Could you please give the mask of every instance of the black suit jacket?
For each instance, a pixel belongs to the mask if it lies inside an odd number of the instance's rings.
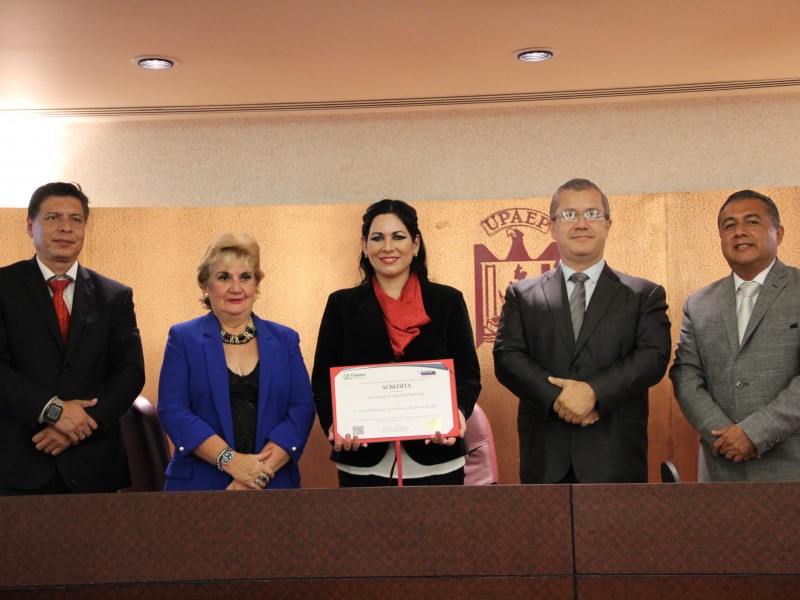
[[[34,489],[48,483],[57,468],[68,487],[74,492],[107,492],[127,487],[130,483],[127,460],[118,421],[141,391],[144,383],[143,351],[135,316],[131,289],[80,266],[77,272],[67,347],[63,344],[53,303],[35,258],[0,268],[0,457],[0,488]],[[84,441],[54,457],[37,450],[31,439],[43,426],[38,423],[39,415],[48,401],[56,395],[65,400],[98,398],[98,404],[86,410],[98,423],[98,429]]]
[[[312,385],[320,424],[326,435],[333,422],[330,379],[330,367],[395,362],[382,311],[371,284],[337,291],[330,295],[320,326],[312,376]],[[481,389],[479,365],[467,309],[461,292],[449,286],[420,281],[423,303],[431,322],[420,329],[420,333],[407,347],[401,362],[454,358],[458,405],[466,419],[470,416]],[[416,462],[426,465],[439,464],[466,455],[466,446],[462,440],[453,446],[425,445],[423,440],[403,442],[404,448]],[[372,443],[356,452],[332,452],[331,459],[340,463],[367,467],[376,465],[386,453],[387,443]]]
[[[572,465],[580,482],[647,482],[647,450],[648,388],[659,382],[666,371],[671,349],[670,327],[664,288],[651,282],[617,272],[605,265],[591,298],[578,339],[574,340],[568,300],[562,270],[558,268],[535,278],[520,281],[509,286],[494,347],[495,373],[500,382],[519,397],[518,428],[520,439],[520,475],[522,483],[550,483],[560,481]],[[547,381],[549,375],[588,382],[596,393],[601,419],[596,423],[585,428],[562,421],[551,408],[561,390]]]

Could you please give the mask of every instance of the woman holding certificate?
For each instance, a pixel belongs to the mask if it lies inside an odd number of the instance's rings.
[[[470,416],[481,388],[479,366],[469,317],[462,293],[451,287],[430,282],[427,275],[426,252],[415,209],[400,200],[382,200],[370,206],[364,215],[361,234],[362,248],[359,264],[364,278],[356,288],[340,290],[330,295],[320,327],[312,377],[312,384],[320,424],[333,446],[331,458],[337,465],[340,487],[354,487],[397,485],[399,448],[403,485],[462,485],[464,481],[466,419]],[[445,437],[438,430],[425,439],[407,440],[399,444],[384,442],[361,443],[357,435],[335,435],[333,430],[334,412],[330,369],[336,367],[429,361],[452,359],[454,365],[458,436]]]
[[[259,264],[259,246],[253,239],[243,235],[223,234],[209,246],[197,270],[197,279],[208,315],[173,326],[169,332],[159,384],[158,410],[164,429],[176,447],[166,472],[166,491],[300,488],[298,464],[315,417],[310,383],[299,346],[299,335],[288,327],[260,318],[251,312],[263,274]]]

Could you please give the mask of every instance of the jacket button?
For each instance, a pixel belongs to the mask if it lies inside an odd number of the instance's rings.
[[[292,452],[296,452],[297,450],[297,448],[293,446],[292,449],[291,447]]]
[[[741,381],[737,381],[735,384],[735,387],[739,389],[741,389],[743,387],[743,383]]]
[[[179,449],[180,452],[184,452],[184,447],[182,446],[180,446]]]

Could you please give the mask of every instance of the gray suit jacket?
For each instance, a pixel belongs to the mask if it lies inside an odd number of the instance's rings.
[[[800,271],[777,260],[758,296],[741,345],[738,340],[734,283],[732,274],[696,292],[687,299],[674,365],[670,372],[678,402],[686,418],[700,434],[707,467],[712,481],[748,480],[800,480]],[[735,463],[721,456],[714,456],[709,449],[715,439],[709,432],[738,422],[761,454],[761,459]]]
[[[647,482],[647,457],[648,389],[662,379],[668,365],[671,343],[665,291],[662,286],[612,270],[606,263],[591,298],[578,339],[574,340],[568,300],[562,271],[559,267],[538,277],[515,282],[508,288],[494,348],[495,373],[499,381],[519,398],[518,427],[520,438],[520,476],[522,483],[551,483],[560,481],[572,466],[579,481],[588,483]],[[588,382],[596,393],[601,419],[596,423],[585,428],[562,421],[551,408],[562,389],[547,382],[548,375]]]

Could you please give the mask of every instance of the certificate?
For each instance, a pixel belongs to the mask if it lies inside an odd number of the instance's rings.
[[[438,430],[445,437],[459,435],[453,359],[432,361],[341,367],[335,367],[330,369],[335,434],[344,438],[348,433],[364,442],[386,441],[431,438]]]

